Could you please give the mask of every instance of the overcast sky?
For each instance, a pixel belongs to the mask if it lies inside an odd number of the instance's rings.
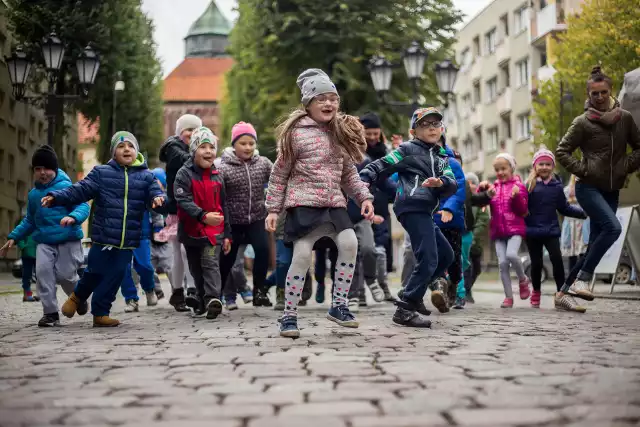
[[[154,38],[158,46],[158,52],[165,76],[172,71],[184,58],[184,39],[190,26],[204,11],[211,0],[143,0],[143,10],[154,20],[155,26]],[[453,3],[467,15],[467,20],[473,17],[492,0],[453,0]],[[235,19],[237,15],[234,9],[236,0],[217,0],[218,7],[231,20]]]

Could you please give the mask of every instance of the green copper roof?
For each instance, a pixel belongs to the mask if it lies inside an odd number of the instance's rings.
[[[206,34],[227,35],[229,34],[232,28],[232,24],[219,10],[214,0],[211,1],[211,2],[203,14],[193,23],[188,32],[187,37]]]

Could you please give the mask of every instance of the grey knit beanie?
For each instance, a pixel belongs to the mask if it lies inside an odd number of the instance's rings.
[[[133,134],[129,132],[125,131],[117,131],[113,136],[111,140],[111,152],[112,158],[115,154],[115,150],[121,143],[128,142],[132,143],[137,153],[139,153],[139,144],[137,140]]]
[[[202,120],[197,116],[190,114],[184,114],[177,120],[176,125],[176,136],[180,136],[182,132],[186,129],[194,129],[198,128],[202,126]]]
[[[299,75],[297,79],[297,83],[302,93],[302,97],[301,101],[304,106],[307,106],[313,98],[321,94],[328,93],[338,94],[336,87],[327,74],[321,70],[316,68],[312,68],[306,70]]]
[[[465,175],[465,179],[470,182],[470,183],[475,185],[479,185],[479,178],[476,173],[471,172],[467,172]]]

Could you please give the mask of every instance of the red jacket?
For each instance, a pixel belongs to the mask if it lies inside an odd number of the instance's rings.
[[[192,160],[188,160],[182,168],[177,173],[174,185],[174,197],[177,202],[179,223],[178,235],[180,242],[188,246],[200,246],[221,244],[218,239],[231,238],[231,229],[225,201],[225,187],[222,179],[215,167],[204,171],[194,164]],[[217,212],[224,216],[224,222],[216,226],[207,225],[203,221],[206,214]]]
[[[525,237],[526,233],[526,226],[524,218],[528,213],[528,192],[519,177],[515,176],[507,181],[502,181],[496,180],[494,185],[496,190],[496,194],[492,199],[490,203],[491,209],[490,234],[492,240],[501,239],[506,239],[516,235]],[[519,186],[519,193],[512,198],[513,186]]]

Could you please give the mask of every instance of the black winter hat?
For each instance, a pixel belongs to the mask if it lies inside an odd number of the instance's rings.
[[[376,129],[381,128],[381,122],[379,116],[374,113],[369,112],[371,113],[367,113],[360,118],[360,122],[361,122],[365,129]]]
[[[37,148],[32,157],[31,166],[32,164],[32,169],[36,167],[42,167],[53,170],[57,172],[58,168],[58,161],[57,156],[55,152],[49,145],[44,145]]]

